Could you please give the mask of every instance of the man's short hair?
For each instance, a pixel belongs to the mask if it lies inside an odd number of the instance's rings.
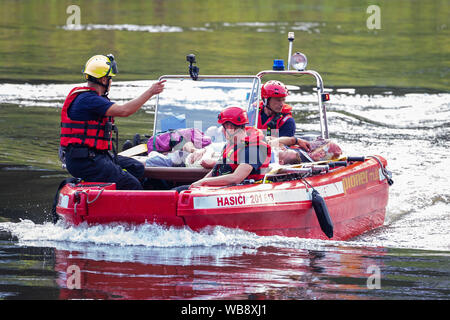
[[[299,164],[302,162],[300,155],[298,152],[296,152],[296,156],[291,158],[286,159],[284,160],[284,164],[288,165]]]

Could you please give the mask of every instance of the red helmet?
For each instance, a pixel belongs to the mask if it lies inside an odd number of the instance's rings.
[[[262,86],[261,91],[261,96],[263,99],[267,99],[271,97],[286,97],[289,93],[286,87],[282,82],[274,80],[269,80],[271,81],[268,81]]]
[[[226,108],[219,113],[218,118],[218,122],[219,124],[223,124],[226,122],[230,122],[238,126],[244,125],[249,123],[248,117],[246,111],[239,107],[232,106]]]

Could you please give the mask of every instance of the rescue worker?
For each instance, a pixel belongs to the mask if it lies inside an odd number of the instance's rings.
[[[259,107],[258,129],[266,130],[266,136],[277,136],[281,137],[285,136],[290,137],[294,136],[296,128],[296,124],[291,112],[292,107],[286,104],[285,101],[286,97],[289,93],[286,87],[282,82],[274,80],[269,80],[261,87],[261,97],[262,101]],[[278,130],[278,132],[274,132],[274,130]]]
[[[134,159],[116,155],[117,149],[113,147],[114,138],[117,144],[118,135],[114,123],[114,117],[127,117],[133,114],[141,108],[143,104],[153,96],[162,92],[164,88],[164,81],[159,81],[154,84],[138,97],[123,104],[112,102],[107,96],[114,76],[118,73],[115,57],[111,54],[106,56],[102,55],[95,55],[88,60],[83,71],[87,85],[73,88],[68,95],[64,103],[61,114],[61,128],[60,145],[63,152],[65,165],[70,174],[87,182],[107,182],[116,183],[116,189],[131,189],[138,190],[142,189],[141,180],[144,174],[144,165]]]
[[[263,178],[263,169],[268,167],[271,157],[271,148],[265,141],[264,135],[261,130],[244,126],[249,123],[247,112],[239,107],[227,107],[218,115],[218,123],[222,125],[222,129],[226,139],[226,143],[222,152],[222,155],[211,171],[202,179],[191,184],[191,188],[199,186],[224,186],[232,184],[238,184],[242,182],[246,179],[253,179],[258,180]]]

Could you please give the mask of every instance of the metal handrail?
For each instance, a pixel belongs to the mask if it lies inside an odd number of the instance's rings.
[[[252,94],[254,92],[255,84],[257,89],[259,88],[260,84],[260,78],[254,75],[253,76],[249,75],[199,75],[197,79],[191,81],[198,81],[204,79],[254,79],[252,90]],[[192,79],[190,75],[164,75],[159,77],[158,81],[166,79]],[[155,111],[155,117],[154,122],[153,133],[155,133],[157,123],[156,118],[158,113],[159,99],[160,95],[158,93],[157,97]],[[253,96],[249,96],[249,108]]]
[[[323,82],[322,78],[319,73],[313,70],[295,71],[292,70],[286,71],[263,70],[265,71],[260,71],[256,76],[261,79],[264,76],[268,74],[287,75],[312,75],[316,80],[317,95],[318,99],[319,111],[320,121],[321,135],[324,140],[329,138],[328,126],[327,121],[326,108],[322,101],[322,94],[324,93]]]
[[[322,78],[319,73],[313,70],[296,71],[294,70],[282,71],[264,70],[259,72],[256,76],[244,75],[199,75],[196,81],[204,79],[231,79],[235,78],[240,79],[257,79],[257,81],[253,83],[252,93],[254,93],[255,84],[257,89],[258,89],[260,85],[262,77],[268,74],[285,75],[312,75],[316,80],[317,95],[319,108],[320,126],[322,138],[327,139],[329,138],[329,134],[327,121],[326,108],[322,100],[322,94],[324,93],[323,82]],[[168,79],[191,79],[190,75],[164,75],[159,78],[159,80]],[[154,125],[153,132],[155,132],[157,123],[156,118],[159,101],[159,96],[158,94],[156,103]],[[257,123],[259,108],[256,108],[257,110],[255,126],[257,126]],[[249,96],[249,108],[253,96]],[[259,105],[259,94],[258,96],[257,102]]]

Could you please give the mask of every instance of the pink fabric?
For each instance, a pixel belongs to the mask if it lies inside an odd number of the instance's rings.
[[[198,129],[192,128],[188,128],[184,129],[179,129],[167,132],[164,132],[156,135],[156,139],[153,135],[147,142],[148,150],[148,154],[152,151],[163,152],[169,152],[177,145],[181,142],[185,143],[191,141],[196,148],[200,149],[210,144],[211,144],[211,137],[205,136],[203,132]]]

